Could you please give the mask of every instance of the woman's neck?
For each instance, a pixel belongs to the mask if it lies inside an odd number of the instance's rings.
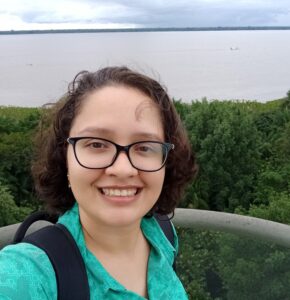
[[[85,217],[83,222],[81,217],[82,226],[87,247],[91,252],[101,263],[108,273],[126,288],[146,298],[147,298],[147,271],[150,247],[140,228],[140,222],[127,226],[118,227],[106,226],[95,222],[89,221]]]
[[[116,255],[124,253],[129,253],[135,250],[139,240],[142,236],[144,239],[140,226],[140,221],[126,226],[111,226],[97,222],[88,218],[82,218],[82,215],[80,213],[80,219],[87,247],[91,250],[92,247],[96,252],[100,251]]]

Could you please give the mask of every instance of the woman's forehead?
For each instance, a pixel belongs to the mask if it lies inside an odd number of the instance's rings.
[[[83,99],[76,115],[80,114],[87,109],[93,109],[97,111],[114,110],[116,106],[120,111],[126,110],[130,113],[134,112],[137,118],[141,118],[143,113],[152,113],[160,115],[160,109],[158,104],[152,98],[147,95],[142,91],[138,89],[122,85],[115,85],[111,86],[106,86],[92,92],[86,95]]]
[[[163,137],[163,126],[160,111],[157,104],[153,100],[143,93],[135,89],[124,87],[107,87],[90,94],[84,99],[79,111],[75,118],[72,128],[76,124],[78,128],[95,127],[107,128],[109,130],[121,129],[133,131],[134,127],[138,131],[150,131],[148,132],[161,131]]]

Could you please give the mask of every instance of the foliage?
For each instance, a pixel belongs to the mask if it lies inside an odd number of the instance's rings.
[[[200,103],[193,103],[190,112],[184,120],[193,148],[197,153],[197,157],[200,168],[199,176],[192,189],[196,191],[198,198],[207,203],[209,209],[223,211],[228,211],[232,212],[237,206],[241,205],[247,209],[254,200],[254,187],[260,165],[260,152],[261,142],[259,134],[254,125],[253,118],[244,110],[234,103],[218,102],[217,101],[209,103],[205,100]],[[192,199],[187,198],[187,205]]]
[[[218,266],[218,271],[223,281],[226,292],[226,299],[240,300],[247,299],[251,300],[260,299],[270,300],[277,299],[286,299],[290,292],[290,288],[289,284],[290,278],[290,272],[288,267],[290,262],[289,250],[282,249],[274,245],[257,242],[236,236],[228,235],[224,234],[218,241],[220,246],[218,254],[220,260]]]
[[[29,134],[22,133],[16,132],[17,133],[5,134],[1,136],[0,152],[0,159],[1,163],[0,168],[0,178],[1,182],[8,186],[14,197],[18,205],[22,202],[28,202],[32,200],[31,196],[32,190],[32,181],[29,172],[32,155],[32,145]]]
[[[28,215],[31,211],[31,209],[26,207],[18,207],[15,203],[13,199],[13,197],[8,188],[2,184],[0,184],[0,227],[16,223],[22,221],[26,215]]]
[[[35,132],[37,128],[40,117],[40,113],[39,109],[19,108],[10,108],[0,107],[0,114],[0,181],[8,187],[13,197],[18,205],[27,205],[33,203],[33,192],[32,179],[30,173],[30,167],[33,156],[33,141]]]
[[[177,272],[186,289],[190,299],[204,300],[208,300],[217,295],[222,293],[222,288],[220,280],[215,271],[215,260],[217,249],[217,244],[214,238],[216,233],[205,231],[198,231],[178,228],[178,232],[180,243],[180,253],[177,260]]]
[[[289,127],[290,113],[288,108],[283,100],[273,101],[266,104],[246,102],[235,103],[210,102],[205,101],[191,104],[190,109],[187,104],[184,110],[179,102],[176,107],[180,113],[188,131],[193,147],[196,152],[200,166],[200,173],[198,179],[188,187],[187,193],[183,205],[190,208],[207,208],[217,210],[236,212],[283,223],[290,224],[290,131]],[[290,274],[287,268],[289,264],[289,251],[276,246],[256,242],[236,236],[217,233],[202,232],[180,229],[180,254],[178,265],[182,280],[189,294],[191,299],[287,299],[290,292],[289,288]],[[210,273],[215,280],[210,280]]]
[[[177,271],[191,299],[206,300],[210,299],[221,300],[241,300],[248,299],[252,300],[261,299],[271,300],[286,299],[290,292],[290,272],[288,267],[290,262],[289,249],[283,249],[275,245],[244,238],[224,233],[183,229],[179,229],[180,243],[180,254],[177,261]]]

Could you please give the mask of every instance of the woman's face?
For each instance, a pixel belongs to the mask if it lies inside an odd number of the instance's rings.
[[[113,165],[104,169],[87,169],[79,165],[74,155],[72,145],[68,145],[67,154],[68,175],[72,191],[79,206],[81,221],[88,223],[111,226],[123,226],[137,224],[140,220],[152,207],[156,202],[161,192],[165,174],[165,168],[155,172],[149,172],[139,171],[131,165],[125,152],[121,152]],[[164,132],[158,108],[150,98],[136,89],[122,86],[108,86],[89,94],[83,102],[79,112],[75,118],[70,133],[70,137],[96,137],[106,139],[124,146],[135,142],[147,140],[164,142]]]

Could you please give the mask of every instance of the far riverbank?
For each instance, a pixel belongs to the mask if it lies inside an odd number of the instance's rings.
[[[290,30],[290,26],[247,26],[239,27],[229,26],[227,27],[167,27],[163,28],[158,27],[154,28],[131,28],[109,29],[72,29],[38,30],[20,30],[0,31],[0,35],[15,34],[43,34],[66,33],[96,33],[129,32],[166,32],[199,31],[228,31],[263,30]]]

